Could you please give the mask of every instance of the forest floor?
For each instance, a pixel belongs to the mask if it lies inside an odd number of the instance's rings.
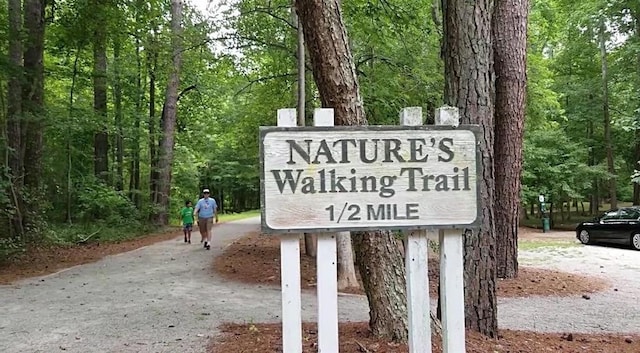
[[[115,242],[90,242],[84,245],[76,244],[57,245],[49,244],[29,244],[23,254],[11,260],[0,263],[0,284],[8,284],[22,279],[54,273],[60,270],[97,261],[107,256],[135,250],[146,246],[178,237],[183,232],[177,227],[172,227],[159,232],[127,240]]]
[[[640,352],[640,325],[638,314],[629,314],[629,308],[638,306],[633,296],[640,294],[640,283],[628,283],[625,278],[640,269],[640,253],[627,249],[603,247],[584,247],[575,240],[575,232],[555,232],[543,233],[539,230],[520,228],[520,268],[518,278],[498,281],[500,331],[498,338],[492,339],[468,331],[466,339],[467,352],[514,353],[534,353],[547,351],[608,353],[619,352]],[[215,258],[212,269],[217,274],[227,279],[262,286],[279,286],[280,276],[278,238],[261,236],[256,233],[244,237],[231,244],[221,256]],[[211,353],[278,352],[281,344],[281,325],[276,323],[228,323],[221,327],[222,334],[211,342],[209,349]],[[408,347],[376,339],[369,333],[367,322],[340,322],[340,353],[393,353],[408,352]],[[301,252],[301,266],[302,286],[305,291],[312,292],[316,282],[315,260]],[[317,352],[317,326],[310,321],[304,324],[303,351]],[[430,296],[437,299],[438,259],[429,259]],[[441,341],[434,335],[433,352],[442,352]],[[348,293],[363,294],[361,288],[353,288]],[[597,261],[585,266],[592,257]],[[613,301],[620,309],[610,307]]]

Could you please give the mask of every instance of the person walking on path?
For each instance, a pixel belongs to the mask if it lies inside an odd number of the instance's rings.
[[[185,201],[185,207],[181,208],[180,214],[182,222],[184,235],[184,242],[190,244],[191,244],[191,234],[194,221],[194,209],[190,200]]]
[[[210,251],[211,233],[214,217],[217,224],[218,220],[217,204],[215,200],[209,197],[210,193],[209,189],[203,189],[203,197],[197,203],[195,209],[195,214],[198,220],[198,224],[201,235],[201,242],[204,241],[204,248]]]

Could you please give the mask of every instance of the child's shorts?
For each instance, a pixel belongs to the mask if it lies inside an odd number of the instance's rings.
[[[184,230],[192,230],[193,226],[193,224],[191,223],[186,223],[188,224],[184,224],[183,227]]]

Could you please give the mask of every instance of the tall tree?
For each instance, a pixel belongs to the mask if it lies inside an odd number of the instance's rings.
[[[491,37],[491,18],[493,11],[493,0],[479,0],[472,2],[464,0],[447,0],[443,3],[445,82],[445,103],[459,108],[462,124],[478,124],[481,128],[483,137],[480,141],[480,146],[482,166],[479,177],[482,208],[480,229],[466,232],[464,240],[465,294],[465,315],[467,328],[474,330],[493,337],[497,336],[497,324],[495,230],[494,202],[495,198],[494,165],[494,110],[493,93],[494,89],[493,52]]]
[[[144,90],[142,85],[143,75],[143,69],[141,53],[141,31],[139,27],[135,28],[135,60],[136,64],[135,79],[135,91],[134,95],[135,107],[133,134],[130,148],[131,158],[129,189],[129,197],[136,207],[140,208],[142,205],[141,200],[140,169],[140,132],[141,118],[143,115],[143,104]],[[142,0],[137,0],[135,4],[135,16],[136,24],[141,23],[143,2]]]
[[[22,176],[23,172],[21,146],[21,139],[22,89],[23,53],[21,36],[22,28],[22,0],[10,0],[8,3],[9,27],[9,61],[11,66],[9,68],[9,80],[7,88],[7,121],[8,165],[14,178],[14,184],[17,182],[21,184],[23,180]]]
[[[121,47],[122,45],[120,35],[119,33],[114,36],[113,49],[114,83],[113,87],[115,102],[114,102],[116,137],[115,135],[116,161],[116,167],[115,184],[116,190],[122,191],[124,187],[124,144],[123,137],[124,133],[123,128],[123,93],[121,81]]]
[[[148,123],[149,143],[150,165],[149,185],[151,201],[156,204],[158,198],[158,154],[157,147],[159,142],[158,135],[158,120],[156,116],[156,72],[158,64],[158,52],[156,36],[157,34],[157,24],[154,18],[151,20],[152,26],[151,31],[148,35],[146,53],[147,51],[147,69],[149,77],[149,112]]]
[[[496,166],[510,166],[495,168],[495,217],[497,264],[497,277],[502,278],[515,278],[518,272],[518,262],[517,251],[521,184],[523,140],[526,94],[527,24],[529,0],[496,0],[493,18],[492,32],[493,38],[495,81],[495,138],[494,145]]]
[[[108,159],[109,145],[107,129],[107,91],[108,87],[107,82],[107,18],[106,16],[107,4],[104,0],[92,0],[92,10],[95,17],[93,25],[93,68],[94,102],[94,112],[97,123],[97,128],[94,134],[94,172],[96,176],[106,182],[108,182],[109,176]]]
[[[24,154],[22,144],[22,106],[23,50],[21,37],[22,27],[22,0],[9,0],[8,5],[9,27],[8,31],[9,39],[9,81],[7,87],[7,159],[6,163],[9,168],[12,179],[10,189],[5,191],[7,195],[13,195],[9,198],[14,211],[10,216],[10,236],[21,236],[23,232],[22,188],[24,183],[23,172],[23,160]]]
[[[599,26],[598,37],[600,52],[602,83],[602,102],[604,130],[604,140],[606,152],[606,156],[608,171],[611,175],[609,178],[609,189],[610,205],[612,209],[617,209],[617,190],[612,141],[611,134],[611,123],[609,101],[609,79],[606,42],[607,40],[607,32],[605,23],[605,19],[601,16]]]
[[[29,159],[29,163],[24,163],[24,181],[26,186],[30,188],[39,188],[41,183],[43,148],[43,132],[44,126],[43,121],[45,113],[44,106],[44,51],[45,29],[45,0],[24,0],[24,29],[27,34],[24,49],[24,61],[25,83],[23,87],[22,108],[23,115],[26,119],[22,125],[24,129],[21,133],[24,139],[22,143],[26,155]],[[34,206],[34,210],[38,207]]]
[[[334,108],[337,125],[367,125],[362,99],[360,93],[353,59],[338,0],[296,0],[296,5],[303,27],[307,47],[312,64],[313,74],[320,96],[323,107]],[[393,234],[387,231],[376,231],[367,233],[359,232],[352,235],[358,265],[369,303],[370,313],[370,327],[374,335],[398,341],[406,341],[408,332],[405,281],[405,271],[399,244]]]
[[[636,49],[636,56],[635,85],[637,94],[636,95],[636,117],[637,121],[640,121],[640,49]],[[637,48],[640,48],[640,6],[636,2],[636,6],[631,11],[633,16],[634,28],[634,37]],[[640,169],[640,151],[640,129],[635,129],[635,152],[634,165],[636,169]],[[633,183],[633,205],[640,205],[640,183]]]
[[[162,113],[162,132],[159,147],[159,159],[158,167],[159,171],[158,188],[158,202],[159,210],[156,216],[156,223],[163,225],[167,225],[169,220],[169,201],[171,186],[172,165],[173,161],[176,128],[177,106],[179,96],[178,91],[180,80],[180,71],[182,63],[182,10],[183,4],[182,0],[171,0],[171,34],[172,62],[171,71],[167,85],[164,106]]]

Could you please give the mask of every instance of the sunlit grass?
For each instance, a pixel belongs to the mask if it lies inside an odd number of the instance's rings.
[[[552,240],[537,240],[533,241],[525,240],[520,240],[518,244],[519,250],[528,251],[544,250],[548,249],[567,248],[575,247],[580,245],[579,243],[574,241]]]
[[[219,221],[222,222],[226,222],[239,220],[253,217],[261,215],[260,214],[260,210],[249,210],[251,211],[247,211],[239,213],[219,214]]]

